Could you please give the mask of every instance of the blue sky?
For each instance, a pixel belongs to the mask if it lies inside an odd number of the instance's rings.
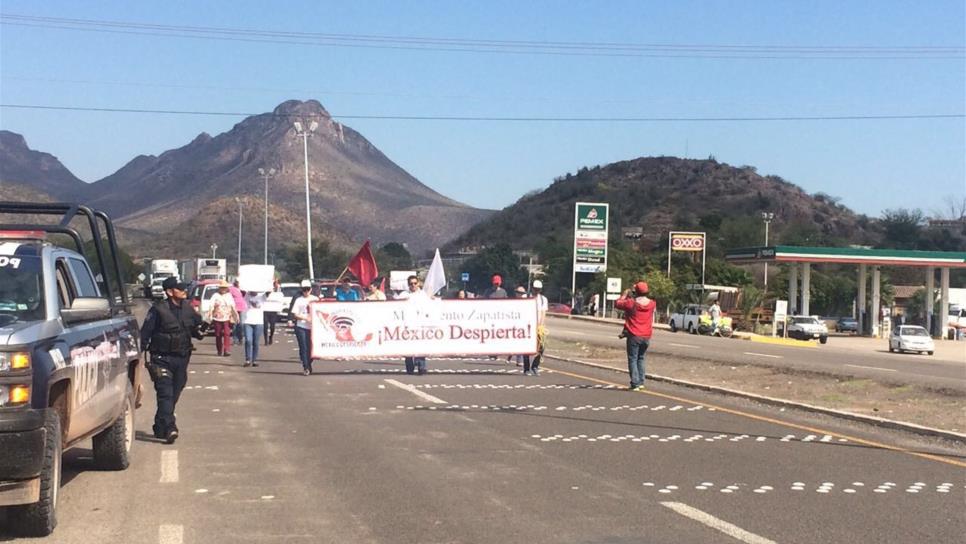
[[[961,0],[920,2],[858,1],[397,2],[80,2],[3,0],[0,9],[4,14],[273,31],[471,39],[635,44],[875,47],[949,46],[959,48],[954,58],[852,59],[812,58],[681,58],[515,54],[225,41],[0,25],[0,102],[6,104],[205,111],[268,112],[283,100],[317,98],[332,114],[509,117],[753,117],[963,114],[966,109],[966,10]],[[478,207],[499,208],[577,168],[651,155],[709,157],[783,177],[812,193],[827,192],[858,212],[876,216],[887,208],[945,209],[947,199],[966,199],[966,123],[960,118],[940,119],[733,122],[541,122],[346,120],[398,164],[441,193]],[[52,153],[85,182],[108,176],[138,154],[156,154],[185,144],[201,132],[220,134],[242,118],[229,117],[1,109],[0,128],[24,134],[32,148]]]

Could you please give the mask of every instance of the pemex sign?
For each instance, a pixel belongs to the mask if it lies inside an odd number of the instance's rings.
[[[597,273],[606,271],[607,263],[608,219],[609,205],[605,203],[587,203],[577,202],[575,210],[574,251],[574,273]]]

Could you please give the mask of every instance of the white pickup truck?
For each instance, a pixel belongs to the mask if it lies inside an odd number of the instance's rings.
[[[693,334],[697,334],[698,330],[700,316],[708,311],[708,306],[696,304],[689,304],[680,311],[671,314],[669,324],[671,331],[676,332],[679,330],[683,330]]]

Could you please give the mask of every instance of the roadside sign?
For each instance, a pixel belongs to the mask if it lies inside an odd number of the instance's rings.
[[[774,316],[772,324],[772,336],[776,336],[778,324],[779,322],[783,323],[786,321],[788,308],[788,300],[777,300],[776,302]]]
[[[608,277],[607,280],[607,288],[606,286],[607,293],[620,293],[621,291],[622,279],[619,277]],[[616,300],[616,298],[613,299],[608,297],[607,300]]]
[[[589,203],[577,202],[575,208],[574,255],[574,272],[593,273],[598,273],[606,271],[607,265],[608,224],[609,203]]]
[[[621,294],[617,293],[607,293],[605,297],[607,301],[615,301],[619,299]]]
[[[146,276],[142,273],[140,273],[137,277],[140,282],[142,282],[146,280]]]
[[[464,272],[462,273],[461,274],[461,281],[464,282],[464,283],[469,281],[470,279],[470,275],[468,272]]]
[[[706,232],[701,232],[669,231],[668,247],[667,272],[669,278],[671,273],[672,252],[679,251],[697,253],[701,253],[701,283],[705,284],[706,252]]]

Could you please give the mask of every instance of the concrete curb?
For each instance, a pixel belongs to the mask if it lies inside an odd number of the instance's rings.
[[[675,385],[744,398],[771,405],[798,409],[832,416],[840,418],[917,434],[937,437],[962,443],[966,443],[966,434],[927,427],[911,423],[858,414],[797,402],[739,391],[721,387],[708,385],[647,373],[646,378]],[[606,365],[547,354],[547,358],[568,362],[619,373],[627,375],[625,370]]]

